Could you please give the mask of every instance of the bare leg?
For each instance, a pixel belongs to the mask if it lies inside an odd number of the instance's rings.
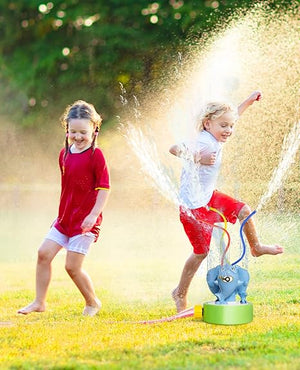
[[[36,269],[36,297],[34,301],[28,305],[18,311],[18,313],[26,315],[32,312],[41,312],[45,311],[45,306],[46,296],[51,278],[52,268],[51,263],[53,259],[62,247],[55,242],[46,238],[38,251],[38,257]]]
[[[249,243],[251,254],[256,257],[266,254],[272,255],[276,255],[284,252],[281,246],[275,244],[273,245],[265,245],[260,243],[255,227],[254,221],[250,218],[245,224],[243,230]],[[249,206],[245,205],[239,213],[238,217],[241,223],[251,212]]]
[[[89,316],[93,316],[100,310],[101,306],[101,302],[96,296],[94,288],[91,280],[87,273],[82,269],[82,265],[85,255],[79,253],[68,251],[67,253],[66,264],[65,268],[71,278],[83,296],[86,302],[86,306],[84,310],[83,314]]]
[[[174,301],[175,301],[177,312],[180,312],[186,309],[187,304],[187,300],[186,296],[187,296],[188,289],[193,278],[201,263],[207,254],[197,254],[193,253],[187,260],[184,266],[178,286],[173,290],[172,295]]]

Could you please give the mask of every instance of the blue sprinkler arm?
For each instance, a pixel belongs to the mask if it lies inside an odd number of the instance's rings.
[[[243,251],[241,257],[233,263],[232,262],[232,266],[236,264],[241,261],[244,257],[246,252],[246,247],[243,234],[243,228],[245,224],[256,212],[256,210],[254,210],[242,223],[240,229],[240,236],[242,243],[243,247]]]

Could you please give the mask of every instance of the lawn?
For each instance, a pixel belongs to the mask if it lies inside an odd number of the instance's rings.
[[[27,316],[17,315],[17,310],[33,299],[36,250],[55,211],[55,204],[49,206],[46,212],[37,213],[35,209],[27,207],[27,213],[17,212],[17,205],[1,213],[2,228],[1,233],[5,243],[1,244],[0,283],[0,369],[7,369],[271,369],[300,369],[300,300],[299,296],[300,280],[300,257],[296,244],[299,239],[299,217],[286,215],[257,217],[267,242],[278,240],[285,245],[285,254],[281,256],[264,256],[256,259],[248,256],[250,277],[248,299],[254,305],[254,320],[248,324],[234,326],[212,325],[190,317],[160,324],[142,324],[138,321],[157,319],[175,314],[170,294],[177,282],[185,259],[190,253],[189,246],[177,218],[177,212],[167,205],[158,204],[155,200],[143,214],[134,205],[129,209],[120,209],[116,212],[113,198],[106,212],[101,241],[94,246],[86,260],[85,267],[90,273],[103,306],[101,313],[94,318],[82,317],[83,302],[80,295],[64,270],[64,252],[58,255],[53,266],[53,277],[48,296],[48,310],[44,313],[34,313]],[[190,290],[189,307],[214,299],[205,284],[205,271],[200,271],[195,277]],[[237,230],[233,229],[232,234],[236,234]]]

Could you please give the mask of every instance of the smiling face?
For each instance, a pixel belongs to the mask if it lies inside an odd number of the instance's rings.
[[[230,137],[233,131],[233,127],[235,122],[235,117],[232,111],[227,111],[227,112],[223,114],[219,117],[215,119],[209,119],[204,123],[204,127],[206,131],[210,132],[215,138],[218,142],[226,142],[228,138],[229,137]]]
[[[69,140],[69,144],[72,145],[73,143],[72,152],[79,153],[87,149],[91,146],[93,140],[94,134],[93,124],[87,119],[74,118],[69,120],[68,126]]]

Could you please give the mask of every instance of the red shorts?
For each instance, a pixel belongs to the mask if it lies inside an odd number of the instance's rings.
[[[217,222],[223,222],[222,218],[219,214],[204,207],[189,210],[194,216],[189,215],[185,208],[181,206],[180,209],[180,221],[182,222],[185,232],[191,242],[195,254],[201,254],[208,253],[213,229],[213,224]],[[229,196],[218,191],[214,191],[212,196],[207,206],[217,209],[220,212],[225,216],[226,220],[233,224],[236,222],[240,211],[245,204]]]

